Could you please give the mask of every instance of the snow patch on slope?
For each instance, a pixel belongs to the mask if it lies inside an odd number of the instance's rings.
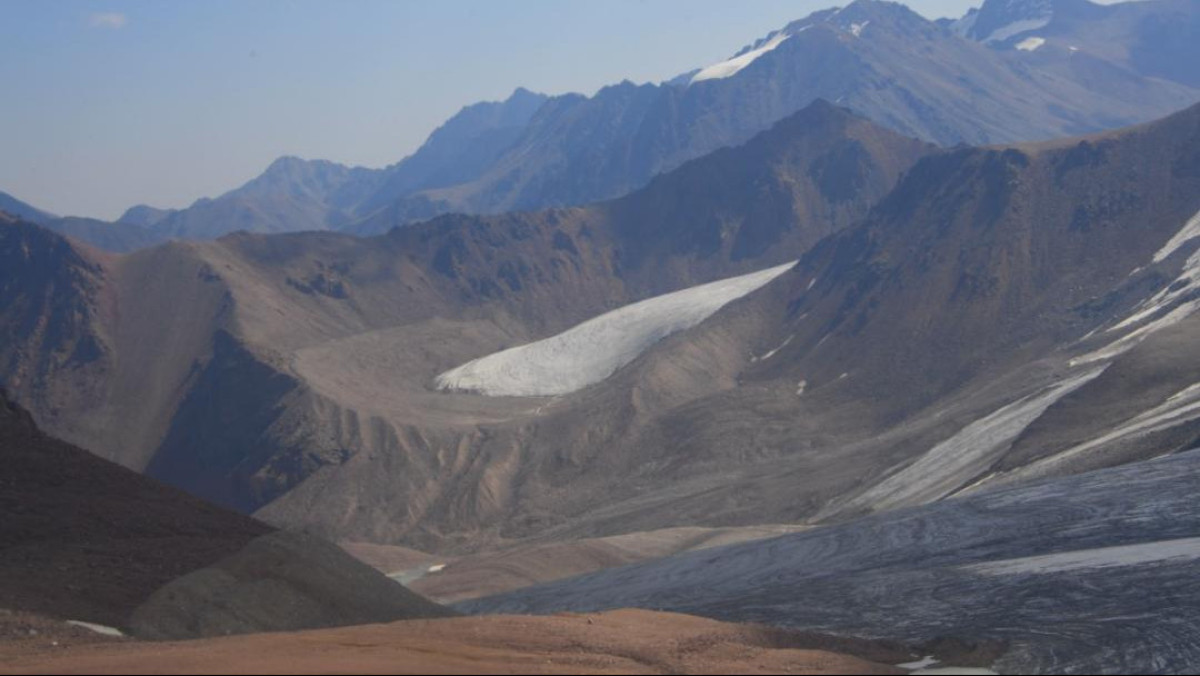
[[[1154,333],[1178,323],[1200,309],[1200,298],[1194,297],[1200,285],[1200,249],[1188,258],[1176,279],[1168,286],[1138,305],[1130,316],[1108,329],[1107,332],[1122,330],[1143,322],[1169,309],[1167,313],[1127,335],[1099,349],[1071,360],[1069,364],[1074,365],[1114,358],[1133,348]],[[1196,213],[1175,236],[1154,255],[1154,263],[1162,262],[1183,246],[1200,236],[1200,213]]]
[[[791,268],[794,262],[757,272],[701,285],[634,303],[591,319],[555,336],[479,358],[439,375],[435,382],[438,389],[471,391],[490,396],[550,396],[570,393],[603,380],[663,338],[699,324],[725,305],[758,289]]]
[[[73,620],[67,620],[66,624],[86,629],[95,633],[111,637],[125,637],[124,633],[118,629],[108,626],[83,621]]]
[[[920,660],[906,663],[894,665],[898,668],[909,670],[923,669],[937,664],[941,661],[932,656],[926,656]]]
[[[747,51],[737,56],[702,69],[691,80],[691,84],[705,80],[722,79],[731,77],[749,65],[764,54],[773,50],[792,35],[780,32],[770,36],[761,46]],[[799,33],[809,27],[806,26],[795,32]]]
[[[770,350],[761,356],[752,356],[750,361],[755,362],[768,360],[789,344],[790,344],[795,337],[795,334],[792,334],[779,345],[773,349]]]
[[[1185,244],[1199,237],[1200,237],[1200,212],[1196,213],[1175,236],[1154,255],[1153,262],[1158,263],[1167,258]]]
[[[1030,37],[1023,40],[1016,45],[1017,50],[1032,52],[1043,46],[1046,42],[1045,38],[1037,37]]]
[[[1046,27],[1050,22],[1050,17],[1027,19],[1013,22],[995,30],[981,41],[985,44],[989,44],[995,42],[1001,42],[1025,32],[1036,30]]]

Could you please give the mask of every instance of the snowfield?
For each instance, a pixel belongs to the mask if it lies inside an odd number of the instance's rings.
[[[778,33],[769,37],[765,43],[756,48],[729,59],[707,67],[698,72],[691,80],[689,84],[707,80],[728,78],[734,75],[764,54],[776,48],[785,40],[791,36],[791,34]]]
[[[1035,51],[1046,43],[1046,39],[1039,37],[1030,37],[1023,40],[1015,46],[1017,50],[1026,51]]]
[[[485,356],[443,373],[435,379],[438,389],[470,391],[490,396],[550,396],[570,393],[603,380],[660,340],[672,334],[699,324],[725,305],[760,288],[792,267],[794,262],[757,272],[708,283],[634,303],[586,321],[564,332],[545,339]]]

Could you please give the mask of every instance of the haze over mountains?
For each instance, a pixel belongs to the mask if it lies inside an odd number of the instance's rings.
[[[232,534],[167,576],[148,575],[108,614],[147,637],[177,638],[448,613],[353,563],[323,540],[356,543],[349,547],[406,582],[460,565],[440,588],[469,612],[595,610],[634,606],[901,641],[1015,671],[1189,671],[1200,654],[1200,607],[1188,584],[1200,559],[1200,522],[1190,488],[1200,434],[1200,93],[1193,76],[1200,3],[1163,0],[1100,7],[1084,0],[992,0],[959,21],[929,22],[899,4],[861,0],[793,23],[721,61],[657,85],[618,84],[589,97],[516,92],[508,101],[466,107],[411,157],[380,171],[284,157],[248,185],[177,211],[134,206],[117,224],[52,216],[6,197],[15,214],[0,213],[0,385],[18,405],[0,407],[0,431],[23,440],[15,461],[29,464],[43,445],[70,467],[86,464],[72,443],[127,469],[86,460],[104,483],[155,496],[186,524],[228,523]],[[34,522],[22,520],[8,539],[40,553]],[[44,465],[27,472],[60,509],[62,498]],[[692,552],[709,538],[741,539],[784,536]],[[152,479],[221,506],[186,502]],[[636,565],[563,580],[568,575],[639,560]]]
[[[211,239],[232,231],[273,232],[329,229],[369,235],[448,212],[486,213],[584,204],[625,194],[661,173],[718,148],[739,144],[817,99],[832,101],[896,131],[948,146],[1037,140],[1109,129],[1156,118],[1200,100],[1200,85],[1192,68],[1200,10],[1188,0],[1154,0],[1102,6],[1083,0],[990,0],[958,22],[927,20],[897,3],[857,0],[845,8],[820,11],[758,40],[727,61],[656,85],[625,82],[604,88],[591,97],[572,94],[550,97],[518,88],[507,101],[469,105],[435,131],[416,153],[385,169],[352,168],[325,161],[281,157],[259,177],[237,189],[179,210],[153,210],[140,205],[106,229],[95,223],[51,223],[58,230],[112,251],[127,251],[172,238]]]

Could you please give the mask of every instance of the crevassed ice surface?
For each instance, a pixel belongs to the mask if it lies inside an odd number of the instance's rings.
[[[482,357],[445,372],[436,378],[437,388],[470,391],[491,396],[546,396],[566,394],[603,380],[660,340],[672,334],[699,324],[725,305],[763,286],[792,267],[794,262],[757,272],[704,284],[637,302],[593,318],[552,337]]]

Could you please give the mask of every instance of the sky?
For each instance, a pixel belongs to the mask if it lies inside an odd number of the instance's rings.
[[[414,151],[431,131],[466,104],[503,99],[520,86],[549,94],[588,93],[619,81],[655,82],[722,60],[767,33],[839,0],[601,0],[339,0],[0,0],[0,23],[6,30],[0,44],[0,190],[52,213],[114,219],[133,204],[180,208],[200,197],[219,195],[258,175],[275,157],[290,155],[374,167],[390,165]],[[908,0],[911,7],[928,17],[959,16],[979,0]]]

